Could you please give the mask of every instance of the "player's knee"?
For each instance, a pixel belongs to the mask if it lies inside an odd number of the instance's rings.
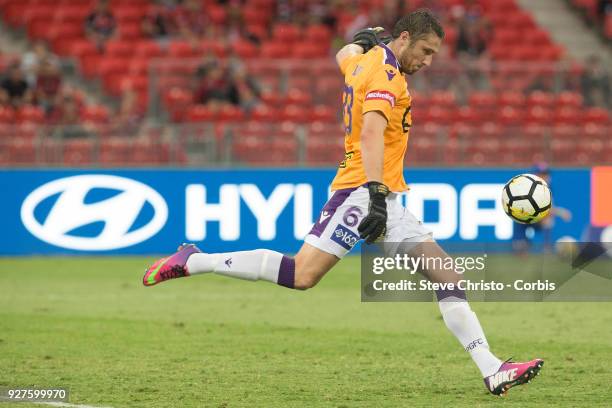
[[[300,290],[304,290],[309,289],[313,287],[317,284],[320,279],[318,274],[312,268],[300,261],[300,259],[296,259],[296,264],[294,284],[294,288]]]
[[[318,279],[317,279],[313,276],[309,274],[300,274],[296,273],[294,285],[294,288],[300,290],[304,290],[309,289],[313,287],[318,283]]]

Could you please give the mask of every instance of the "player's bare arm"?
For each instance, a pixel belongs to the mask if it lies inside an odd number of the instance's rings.
[[[388,187],[383,184],[384,142],[384,133],[388,123],[386,117],[378,111],[371,111],[364,114],[361,136],[362,146],[361,145],[364,170],[368,181],[368,188],[370,196],[370,201],[369,210],[367,216],[363,219],[358,228],[360,235],[367,243],[371,243],[377,240],[385,234],[386,229],[387,217],[386,198],[389,192]]]
[[[336,57],[336,61],[339,66],[342,66],[343,61],[353,56],[363,54],[363,47],[359,45],[351,43],[346,45],[337,52]]]
[[[362,153],[364,168],[368,181],[374,181],[382,183],[384,151],[384,132],[387,126],[387,120],[378,110],[364,113],[363,123],[363,127],[361,135],[362,145]]]

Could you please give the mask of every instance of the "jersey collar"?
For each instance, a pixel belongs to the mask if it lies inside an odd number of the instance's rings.
[[[395,67],[399,70],[399,64],[396,57],[390,48],[385,44],[381,42],[379,45],[383,49],[385,54],[385,58],[384,63],[387,64],[391,65]]]

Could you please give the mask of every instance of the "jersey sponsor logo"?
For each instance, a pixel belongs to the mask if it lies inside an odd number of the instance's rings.
[[[386,70],[386,73],[389,81],[392,81],[395,76],[396,76],[396,72],[395,72],[392,70]]]
[[[489,387],[492,392],[501,384],[514,380],[516,376],[517,368],[507,370],[498,372],[492,376],[488,377]]]
[[[388,102],[393,108],[395,105],[396,98],[395,95],[388,91],[382,90],[375,90],[367,93],[365,97],[365,101],[372,100],[384,100]]]
[[[80,175],[53,180],[39,187],[30,193],[23,202],[21,209],[21,220],[26,229],[40,240],[59,247],[76,250],[108,250],[128,247],[147,240],[158,232],[165,225],[168,214],[168,206],[159,193],[147,185],[132,179],[109,175]]]
[[[347,228],[340,224],[338,224],[335,229],[331,237],[331,240],[348,250],[352,249],[359,239],[357,235]]]

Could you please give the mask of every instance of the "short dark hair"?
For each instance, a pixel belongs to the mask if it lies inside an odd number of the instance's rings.
[[[441,39],[443,39],[445,35],[444,31],[439,21],[433,13],[428,9],[419,9],[403,17],[396,23],[392,31],[392,37],[395,39],[399,37],[403,31],[407,31],[409,34],[411,39],[411,43],[432,33],[436,34]]]

